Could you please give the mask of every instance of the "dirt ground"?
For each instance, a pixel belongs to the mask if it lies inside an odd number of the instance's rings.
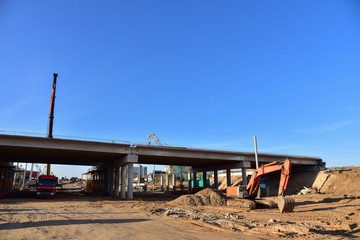
[[[110,197],[85,195],[76,191],[58,194],[55,199],[35,199],[29,196],[15,199],[0,199],[0,239],[151,239],[233,239],[237,238],[254,239],[277,239],[281,238],[304,239],[337,239],[360,238],[360,193],[358,189],[360,177],[360,167],[343,170],[321,172],[315,184],[318,190],[306,195],[293,195],[296,202],[294,212],[281,214],[277,208],[264,208],[258,207],[253,210],[224,206],[221,201],[211,205],[211,198],[206,201],[209,205],[198,206],[180,204],[176,197],[159,193],[137,193],[134,200],[128,201],[123,201]],[[74,186],[68,185],[69,190]],[[206,200],[206,195],[201,197]],[[273,197],[268,199],[277,200]]]

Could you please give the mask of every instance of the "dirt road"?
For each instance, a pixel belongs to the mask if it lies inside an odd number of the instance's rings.
[[[197,206],[185,205],[173,196],[161,194],[136,193],[133,201],[124,201],[110,197],[85,195],[79,192],[79,188],[72,184],[64,185],[65,191],[58,193],[54,199],[36,199],[30,195],[14,199],[0,199],[0,239],[148,239],[235,239],[239,238],[252,239],[276,239],[281,238],[304,239],[349,239],[360,238],[360,191],[359,193],[360,168],[322,172],[318,192],[307,195],[294,195],[296,203],[294,212],[290,213],[280,214],[277,208],[269,209],[259,208],[252,210],[222,206]],[[267,198],[277,201],[273,198]]]
[[[259,239],[256,237],[251,237],[244,233],[237,233],[230,231],[206,227],[196,221],[187,221],[154,215],[149,215],[149,210],[157,208],[163,205],[164,201],[122,201],[109,197],[84,196],[66,193],[58,193],[55,199],[36,199],[28,198],[5,200],[0,200],[0,239],[149,239],[233,239],[240,236],[246,236],[247,239]],[[66,188],[74,189],[76,187],[70,186]]]

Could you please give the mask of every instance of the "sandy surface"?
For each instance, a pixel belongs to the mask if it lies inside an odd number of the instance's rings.
[[[29,196],[15,199],[6,199],[0,200],[0,239],[167,239],[234,239],[238,238],[253,239],[276,239],[281,238],[304,239],[347,239],[360,238],[360,193],[357,189],[360,175],[360,167],[349,171],[336,171],[324,173],[328,175],[320,185],[321,193],[315,193],[308,195],[294,195],[296,203],[294,212],[281,214],[277,208],[259,208],[252,210],[222,206],[200,206],[180,205],[173,197],[160,194],[138,194],[133,201],[123,201],[111,197],[83,195],[74,191],[70,193],[59,193],[55,199],[35,199]],[[69,190],[75,186],[68,185]],[[267,198],[275,201],[277,198]]]
[[[77,194],[70,194],[58,193],[55,199],[33,199],[29,197],[17,199],[0,200],[0,239],[233,239],[239,236],[246,236],[247,239],[258,239],[243,233],[237,233],[230,231],[203,226],[201,222],[193,220],[182,220],[150,214],[150,210],[164,206],[164,201],[135,200],[131,201],[121,201],[115,198],[96,196],[84,196]]]

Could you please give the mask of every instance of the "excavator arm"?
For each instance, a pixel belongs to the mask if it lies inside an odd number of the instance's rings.
[[[288,157],[285,161],[281,162],[275,161],[271,163],[262,166],[256,169],[251,176],[251,177],[248,184],[247,183],[246,190],[247,190],[250,197],[255,197],[259,188],[260,178],[265,175],[274,172],[281,171],[281,177],[280,179],[278,195],[280,196],[284,196],[285,191],[287,187],[291,171],[292,164],[290,159]]]

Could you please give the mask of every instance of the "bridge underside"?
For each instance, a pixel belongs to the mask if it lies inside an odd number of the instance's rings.
[[[132,145],[127,144],[109,143],[89,141],[83,141],[63,139],[52,139],[37,137],[6,135],[0,135],[0,161],[13,162],[41,163],[94,166],[102,166],[105,172],[103,177],[105,182],[107,182],[104,186],[113,181],[111,178],[116,168],[115,177],[119,177],[119,167],[127,167],[129,174],[134,163],[145,164],[191,166],[194,172],[202,172],[224,170],[230,171],[230,169],[240,168],[244,169],[251,168],[255,168],[255,162],[254,153],[244,152],[224,151],[164,146]],[[294,166],[307,167],[318,169],[324,166],[321,158],[293,156],[274,154],[263,154],[259,153],[259,163],[264,164],[290,157]],[[111,188],[107,187],[106,191],[112,192]],[[132,183],[132,177],[127,180]],[[128,189],[133,187],[130,183]]]

